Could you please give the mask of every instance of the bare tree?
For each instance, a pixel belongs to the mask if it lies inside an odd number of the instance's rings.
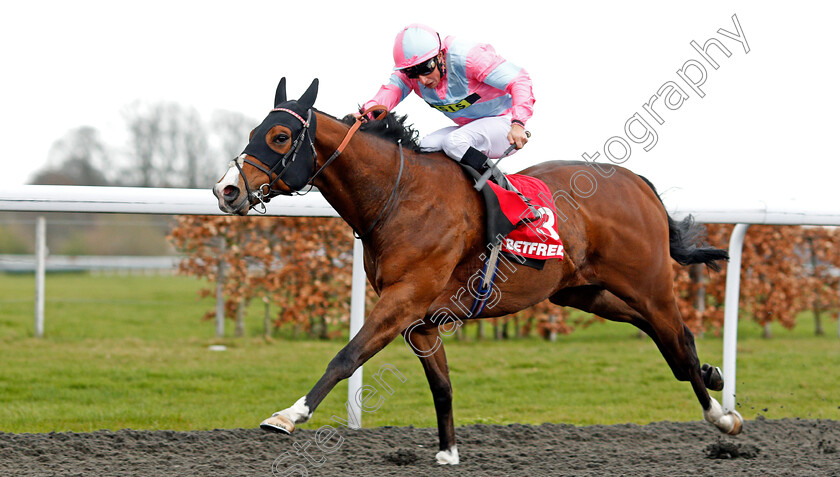
[[[151,187],[158,185],[156,171],[156,145],[161,136],[159,120],[156,116],[155,109],[135,102],[126,113],[126,118],[129,134],[129,147],[133,162],[132,170],[140,176],[134,181],[128,180],[134,185],[145,187]]]
[[[47,165],[35,174],[30,182],[34,184],[69,185],[107,185],[108,181],[104,172],[108,166],[108,155],[105,147],[100,139],[98,130],[89,126],[83,126],[69,131],[60,139],[54,142],[48,154]]]
[[[136,178],[134,184],[145,187],[208,187],[211,183],[209,148],[206,128],[196,109],[173,103],[164,102],[152,104],[135,103],[129,107],[125,114],[129,132],[129,146]]]
[[[215,111],[211,120],[211,126],[212,136],[215,140],[215,148],[224,160],[228,160],[239,155],[244,148],[248,141],[250,131],[259,123],[241,113],[226,111]]]

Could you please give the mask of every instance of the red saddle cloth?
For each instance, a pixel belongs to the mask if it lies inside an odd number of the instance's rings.
[[[491,181],[487,183],[497,197],[503,215],[516,228],[505,237],[502,246],[502,251],[533,259],[542,260],[557,258],[562,259],[564,255],[564,248],[559,235],[556,210],[550,190],[544,182],[533,177],[511,173],[505,177],[530,202],[530,206],[518,193],[504,189]],[[535,218],[534,210],[538,211],[539,219]]]

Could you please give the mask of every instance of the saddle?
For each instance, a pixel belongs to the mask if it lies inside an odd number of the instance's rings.
[[[563,259],[564,249],[560,238],[556,219],[557,215],[550,190],[544,182],[536,178],[518,174],[502,175],[507,183],[504,188],[496,183],[497,177],[487,182],[479,190],[483,197],[486,209],[486,241],[492,247],[499,245],[503,255],[524,265],[541,270],[547,260],[556,258]],[[478,183],[481,179],[482,175],[472,167],[462,162],[461,167]]]

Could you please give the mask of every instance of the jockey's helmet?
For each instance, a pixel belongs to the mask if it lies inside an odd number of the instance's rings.
[[[422,24],[413,24],[404,28],[396,37],[393,52],[395,65],[393,70],[400,70],[414,66],[424,62],[437,55],[440,51],[442,46],[439,34],[431,28]]]

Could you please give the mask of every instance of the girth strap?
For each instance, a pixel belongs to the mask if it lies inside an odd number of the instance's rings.
[[[482,278],[479,285],[475,299],[467,317],[474,318],[481,314],[485,307],[490,296],[495,281],[501,247],[501,242],[499,241],[492,246],[491,252],[482,269]]]

